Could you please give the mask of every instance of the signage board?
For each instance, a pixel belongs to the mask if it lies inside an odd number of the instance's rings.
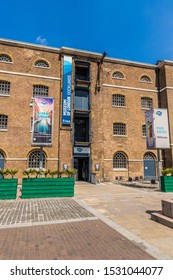
[[[32,136],[32,145],[43,146],[47,146],[52,145],[52,138],[53,122],[54,104],[54,100],[53,98],[41,97],[36,97],[35,99],[34,97],[33,116]]]
[[[147,149],[166,149],[170,148],[170,144],[169,129],[168,120],[167,109],[152,109],[146,112],[145,111],[146,127],[146,139]]]
[[[62,124],[65,125],[70,125],[71,123],[71,109],[72,91],[72,57],[68,56],[64,56],[63,73],[63,82],[62,101]]]
[[[74,154],[90,154],[90,147],[74,147]]]

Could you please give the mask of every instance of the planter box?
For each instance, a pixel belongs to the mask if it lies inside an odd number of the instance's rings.
[[[160,177],[161,181],[161,191],[164,192],[173,192],[173,176],[162,176]]]
[[[17,178],[12,178],[14,179],[0,179],[0,200],[3,200],[16,199],[17,192],[18,180]]]
[[[74,196],[74,178],[23,178],[22,183],[22,198],[39,198],[58,197],[70,197]]]

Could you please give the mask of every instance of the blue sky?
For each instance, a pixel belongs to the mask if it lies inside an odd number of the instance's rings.
[[[2,38],[37,44],[42,44],[58,48],[63,46],[85,50],[102,53],[106,51],[108,56],[117,58],[149,63],[155,63],[159,60],[173,60],[173,0],[109,0],[105,1],[99,0],[90,0],[86,1],[74,0],[51,0],[47,1],[41,0],[7,0],[1,2],[0,33],[0,38]]]

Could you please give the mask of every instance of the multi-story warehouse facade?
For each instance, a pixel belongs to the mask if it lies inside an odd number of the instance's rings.
[[[119,178],[140,177],[153,177],[157,175],[157,151],[146,149],[145,111],[152,108],[168,108],[168,112],[171,134],[173,123],[173,99],[172,95],[173,85],[173,62],[161,61],[154,65],[110,58],[103,54],[89,52],[66,48],[60,49],[5,40],[0,40],[0,168],[19,169],[18,177],[22,177],[22,171],[27,168],[39,168],[40,147],[32,146],[31,139],[33,108],[33,97],[54,97],[54,110],[53,141],[51,146],[43,148],[43,167],[52,170],[58,169],[62,170],[66,165],[70,169],[74,168],[78,170],[76,179],[90,181],[93,173],[95,172],[98,180],[115,180]],[[63,79],[63,73],[64,55],[72,58],[72,78],[71,121],[67,124],[62,123]],[[172,144],[169,150],[162,151],[163,166],[172,166]]]

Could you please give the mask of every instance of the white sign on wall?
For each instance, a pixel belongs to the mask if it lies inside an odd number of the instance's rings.
[[[90,147],[74,147],[74,153],[77,154],[90,154]]]
[[[152,109],[146,112],[145,111],[146,127],[146,140],[147,148],[150,149],[166,149],[170,148],[170,142],[169,131],[168,118],[167,109]]]

